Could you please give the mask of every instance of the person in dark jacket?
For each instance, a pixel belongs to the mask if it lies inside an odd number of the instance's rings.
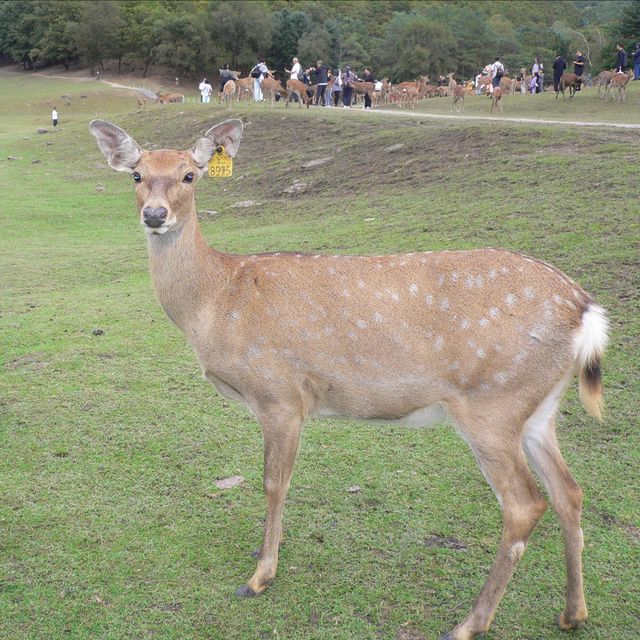
[[[627,54],[622,44],[617,44],[617,53],[616,72],[620,72],[624,73],[626,69],[627,59]]]
[[[236,75],[229,69],[229,66],[226,62],[219,71],[220,75],[220,92],[221,94],[227,81],[236,79]]]
[[[578,77],[582,77],[584,71],[585,59],[584,55],[580,51],[576,51],[576,55],[573,62],[574,68],[574,72]],[[577,84],[575,91],[581,91],[581,84]]]
[[[325,106],[325,94],[327,87],[330,68],[322,64],[322,60],[318,60],[315,69],[315,80],[316,84],[315,105]]]
[[[553,71],[553,84],[555,93],[558,93],[560,80],[564,72],[567,67],[566,62],[560,53],[554,60],[552,65]]]
[[[355,74],[351,70],[349,66],[346,66],[344,71],[342,75],[342,99],[344,108],[351,108],[351,103],[353,88],[353,82],[357,79]]]
[[[374,83],[375,79],[371,72],[368,68],[364,68],[364,74],[362,78],[364,82]],[[364,109],[371,108],[371,99],[369,93],[365,93],[364,98]]]
[[[634,80],[640,80],[640,43],[636,43],[636,49],[633,54],[633,58]]]

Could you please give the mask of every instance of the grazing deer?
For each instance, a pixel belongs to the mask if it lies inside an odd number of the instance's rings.
[[[219,104],[224,100],[226,103],[226,109],[228,110],[233,104],[233,100],[236,94],[236,82],[233,80],[228,80],[225,84],[222,92],[219,97]]]
[[[280,81],[273,77],[264,77],[261,87],[262,92],[265,99],[269,99],[271,103],[271,107],[274,107],[277,95],[280,95],[282,99],[287,97],[287,92],[283,87]]]
[[[502,105],[503,89],[499,86],[494,88],[493,92],[491,95],[491,113],[493,113],[495,108],[499,108],[501,113],[503,112]]]
[[[138,108],[144,108],[144,107],[146,104],[146,97],[142,95],[138,95],[136,96],[137,100],[137,104]]]
[[[567,565],[566,606],[558,621],[563,630],[575,627],[587,619],[581,565],[583,538],[580,526],[582,494],[562,458],[556,438],[555,417],[561,397],[577,372],[582,400],[590,414],[600,417],[602,394],[600,361],[607,341],[606,313],[584,291],[557,268],[507,250],[489,249],[369,256],[286,253],[246,255],[227,254],[208,247],[200,231],[195,204],[195,185],[219,145],[233,158],[238,150],[243,127],[238,119],[212,126],[189,151],[143,151],[128,133],[107,121],[93,120],[89,128],[112,169],[132,174],[140,220],[147,235],[151,276],[161,306],[192,344],[207,379],[225,396],[248,406],[261,425],[264,441],[264,484],[267,506],[264,536],[255,573],[237,592],[240,597],[261,594],[275,578],[282,531],[282,514],[303,423],[308,416],[331,416],[390,424],[428,425],[448,414],[472,450],[503,511],[502,539],[494,564],[468,618],[444,636],[448,640],[470,640],[487,631],[503,593],[531,533],[548,506],[529,469],[529,463],[546,488],[562,525]]]

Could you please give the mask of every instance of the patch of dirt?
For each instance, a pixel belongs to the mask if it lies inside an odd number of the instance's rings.
[[[10,370],[15,370],[23,368],[26,368],[34,370],[40,370],[45,368],[50,364],[44,359],[45,354],[38,352],[37,353],[27,354],[18,357],[9,362],[5,363],[4,368]]]
[[[469,545],[462,541],[453,537],[442,536],[438,534],[431,534],[425,538],[424,543],[427,547],[432,547],[445,548],[455,550],[465,550],[469,549]]]

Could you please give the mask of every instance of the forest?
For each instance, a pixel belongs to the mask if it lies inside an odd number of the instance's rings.
[[[509,70],[531,65],[534,55],[549,63],[559,52],[569,58],[579,49],[586,55],[589,74],[614,65],[616,42],[621,42],[631,52],[640,36],[640,0],[549,0],[543,3],[535,0],[504,1],[486,0],[431,1],[400,0],[182,0],[0,0],[0,63],[20,63],[29,71],[60,63],[67,69],[88,67],[92,74],[104,69],[105,61],[114,61],[117,72],[139,73],[146,76],[151,66],[162,65],[183,78],[211,72],[226,64],[245,73],[264,54],[270,69],[283,70],[296,54],[305,66],[321,59],[335,68],[349,65],[357,71],[368,65],[378,77],[387,76],[393,81],[412,79],[419,74],[437,74],[455,70],[459,77],[471,77],[498,55]]]

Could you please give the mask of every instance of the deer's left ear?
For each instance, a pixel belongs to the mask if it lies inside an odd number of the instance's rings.
[[[218,146],[224,146],[226,153],[233,158],[236,155],[242,135],[243,129],[242,121],[238,119],[231,119],[223,122],[211,128],[205,133],[204,137],[200,138],[191,150],[192,156],[199,168],[204,169],[212,157],[215,151]]]
[[[90,133],[96,138],[99,148],[106,158],[109,165],[115,170],[131,173],[139,160],[142,153],[141,149],[134,139],[121,128],[107,121],[99,120],[93,120],[90,124]]]

